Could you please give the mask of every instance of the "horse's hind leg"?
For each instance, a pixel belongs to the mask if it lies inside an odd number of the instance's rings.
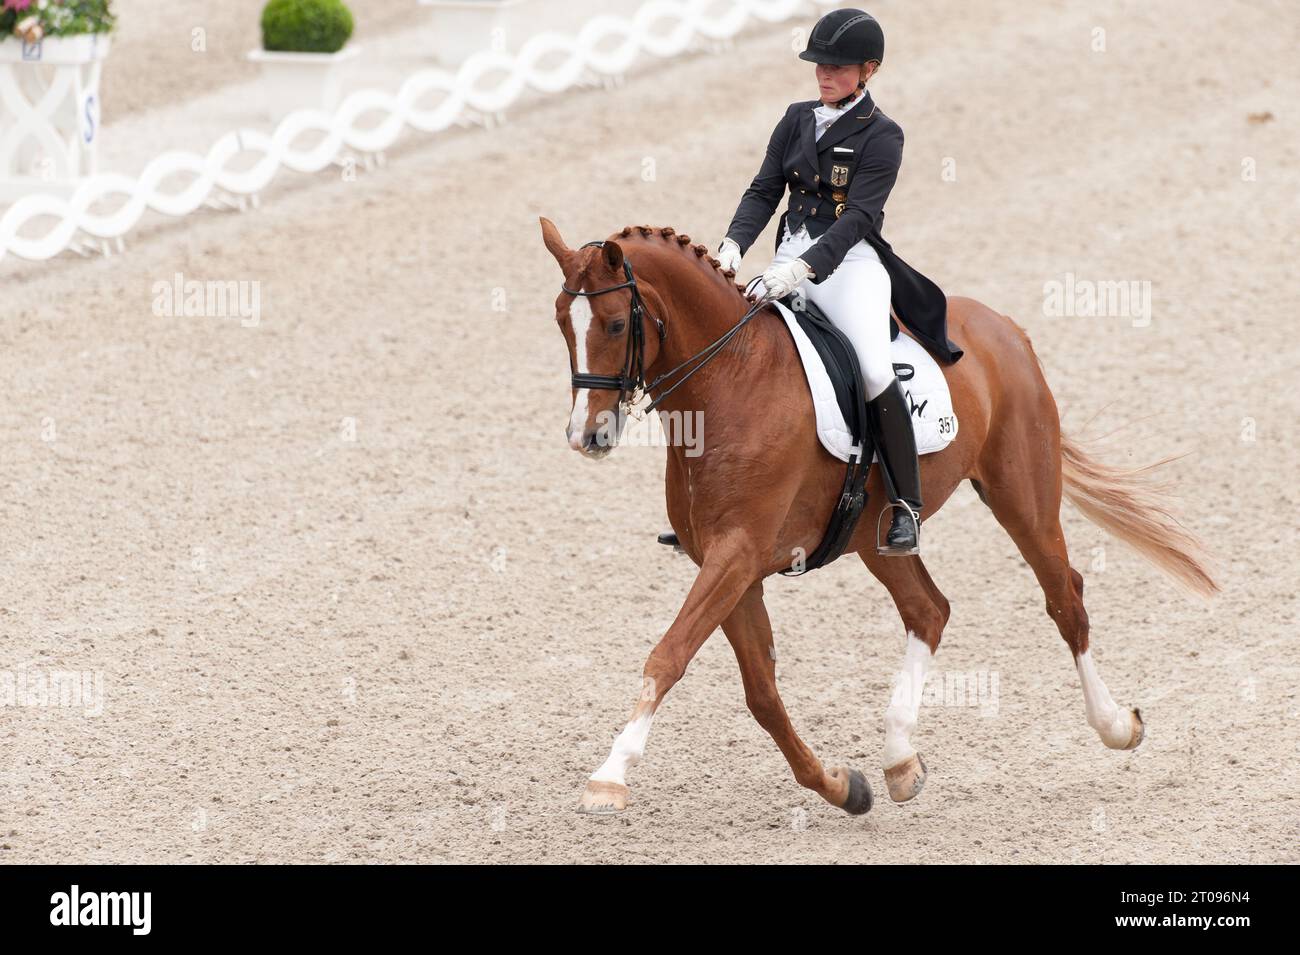
[[[748,590],[722,626],[738,660],[748,707],[757,721],[772,737],[786,758],[799,784],[816,792],[833,805],[855,815],[868,812],[874,799],[869,785],[860,771],[844,768],[834,768],[828,771],[795,732],[778,692],[775,680],[775,649],[770,622],[763,599],[763,586],[760,580]]]
[[[1131,749],[1139,745],[1145,732],[1138,709],[1125,709],[1117,705],[1100,676],[1090,653],[1088,616],[1083,603],[1083,577],[1069,565],[1067,548],[1060,522],[1061,486],[1061,460],[1058,442],[1050,441],[1044,448],[1041,436],[1017,438],[1014,428],[1007,427],[998,445],[984,459],[996,462],[996,472],[981,468],[981,495],[1034,572],[1046,598],[1046,609],[1072,652],[1083,689],[1087,720],[1109,749]]]
[[[859,553],[868,568],[888,589],[904,622],[906,642],[903,665],[896,677],[885,717],[884,772],[891,799],[896,802],[908,801],[919,794],[926,780],[927,769],[909,739],[916,726],[929,663],[938,646],[950,612],[949,603],[933,582],[919,557],[881,557],[872,547]]]

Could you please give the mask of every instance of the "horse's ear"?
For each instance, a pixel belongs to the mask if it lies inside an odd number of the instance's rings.
[[[552,221],[544,217],[540,217],[543,242],[566,275],[576,253],[567,247],[560,235],[559,231]]]
[[[622,271],[624,262],[624,255],[620,245],[616,242],[612,240],[607,240],[603,245],[602,249],[605,261],[611,270],[617,273]]]

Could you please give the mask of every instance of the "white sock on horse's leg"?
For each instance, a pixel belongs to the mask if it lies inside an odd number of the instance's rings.
[[[895,802],[903,802],[917,797],[926,781],[926,767],[910,742],[910,736],[916,725],[929,663],[932,654],[928,645],[909,629],[903,667],[896,677],[890,703],[885,714],[886,735],[884,749],[885,779],[891,799]]]
[[[1140,726],[1140,719],[1131,711],[1118,705],[1100,676],[1088,649],[1075,657],[1084,695],[1087,722],[1095,729],[1107,747],[1117,749],[1131,748],[1136,745],[1134,738],[1140,739],[1140,731],[1134,725]]]
[[[592,781],[613,783],[626,786],[625,776],[628,769],[637,764],[644,752],[653,717],[653,711],[648,711],[630,722],[617,737],[606,760],[590,777]]]
[[[909,737],[916,726],[929,663],[932,655],[929,646],[912,631],[908,631],[903,667],[896,677],[891,699],[885,714],[885,739],[883,760],[886,770],[908,760],[916,754]]]

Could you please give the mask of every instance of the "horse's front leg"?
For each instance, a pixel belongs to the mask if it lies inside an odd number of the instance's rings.
[[[761,581],[754,584],[743,596],[732,613],[723,623],[723,628],[733,648],[740,668],[747,705],[757,721],[772,737],[786,758],[799,784],[816,792],[829,803],[855,815],[867,812],[873,805],[873,793],[863,774],[857,770],[841,766],[828,770],[797,734],[789,718],[777,688],[775,674],[775,649],[771,626],[763,599],[763,586]]]
[[[629,796],[625,778],[627,770],[638,762],[643,753],[654,714],[669,689],[682,677],[688,664],[706,640],[731,613],[742,595],[760,577],[761,567],[756,550],[738,533],[707,549],[700,571],[675,621],[649,655],[643,671],[643,686],[630,721],[616,739],[608,758],[592,775],[581,798],[579,811],[593,813],[615,813],[626,808]]]

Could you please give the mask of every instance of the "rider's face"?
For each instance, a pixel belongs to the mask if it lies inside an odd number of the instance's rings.
[[[841,66],[818,64],[815,68],[821,102],[828,105],[833,104],[854,93],[861,78],[862,69],[860,65]]]
[[[859,80],[860,67],[853,65],[841,66],[818,64],[816,68],[816,74],[821,101],[826,104],[832,104],[853,93]]]

